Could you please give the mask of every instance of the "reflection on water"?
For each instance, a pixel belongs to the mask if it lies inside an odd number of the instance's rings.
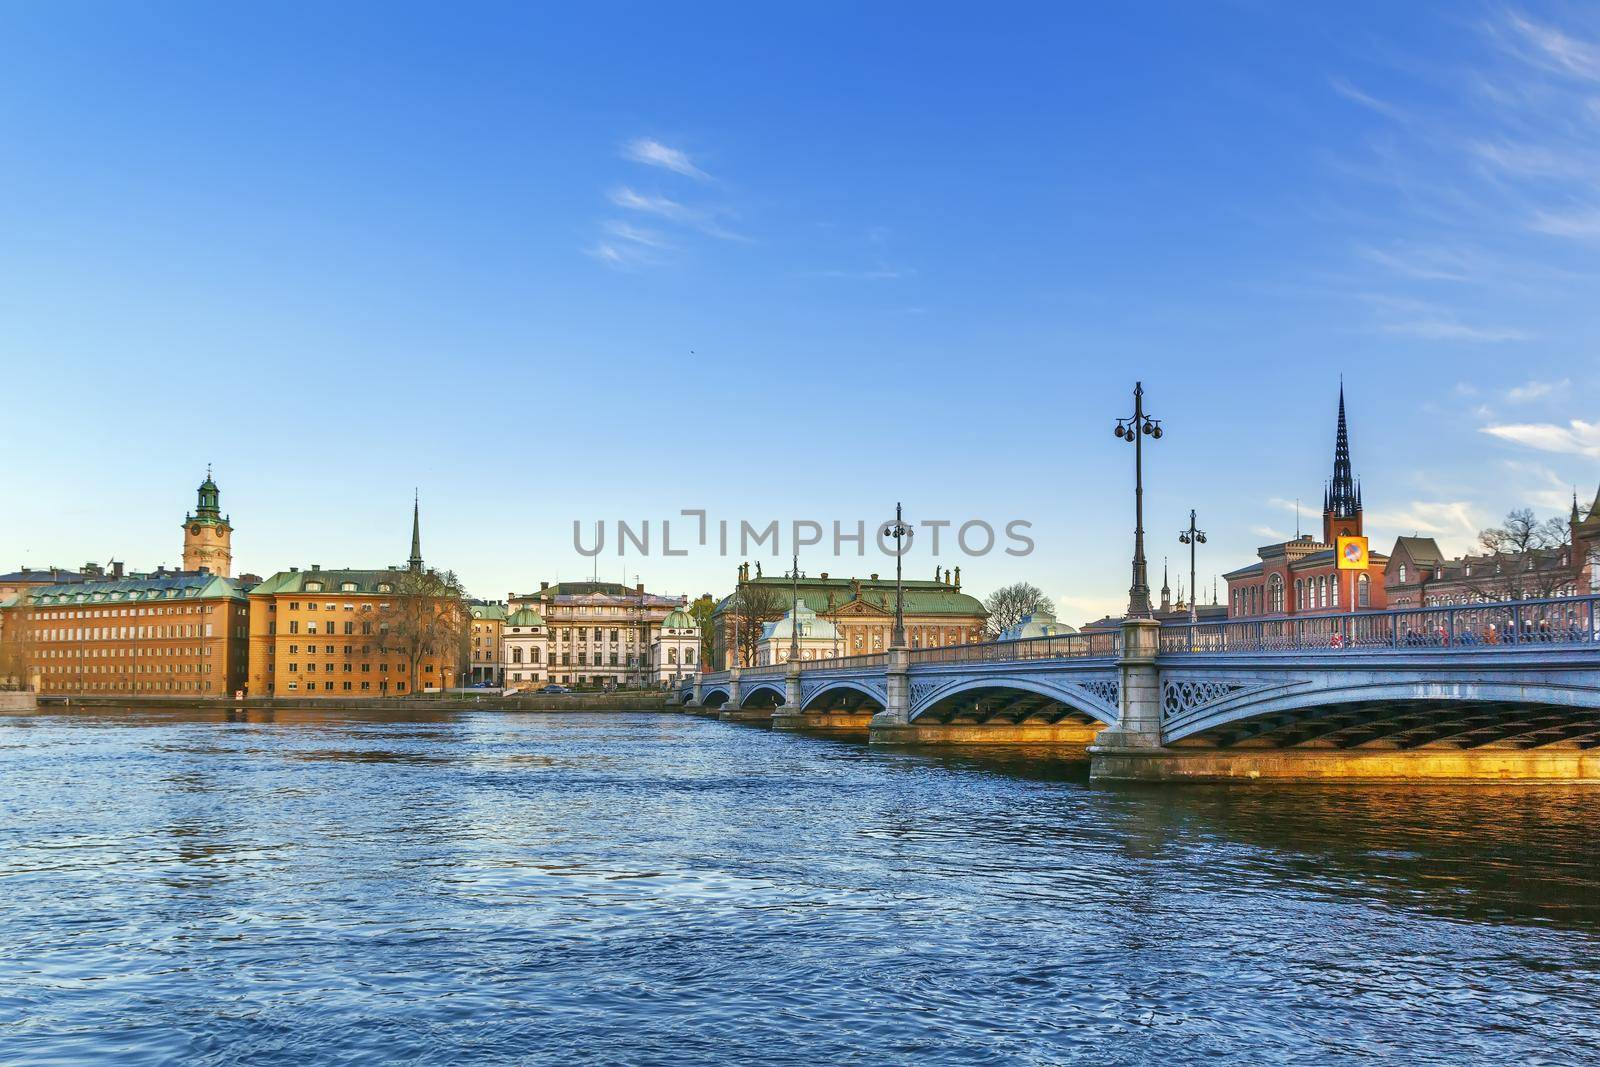
[[[1298,1061],[1532,1059],[1583,1062],[1600,1058],[1600,848],[1593,788],[1089,784],[1084,766],[1039,750],[892,751],[673,716],[140,711],[0,718],[0,1062],[289,1063],[394,1059],[423,1062],[803,1060],[809,1062]]]

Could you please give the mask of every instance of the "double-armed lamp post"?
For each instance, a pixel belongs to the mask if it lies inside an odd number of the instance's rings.
[[[1191,623],[1197,622],[1196,552],[1196,545],[1206,543],[1206,534],[1196,528],[1196,511],[1191,508],[1190,523],[1186,530],[1180,531],[1179,538],[1180,543],[1188,545],[1190,549],[1190,578],[1189,619]]]
[[[1136,514],[1135,547],[1132,565],[1132,581],[1128,611],[1129,618],[1148,618],[1152,615],[1145,557],[1142,500],[1142,440],[1145,435],[1158,440],[1162,435],[1160,420],[1149,418],[1142,405],[1143,391],[1141,381],[1134,389],[1134,410],[1132,416],[1118,419],[1114,431],[1116,437],[1135,446],[1135,494]]]
[[[910,528],[904,524],[901,504],[897,501],[895,522],[883,529],[883,537],[893,537],[896,543],[896,584],[895,615],[890,647],[897,648],[906,648],[906,637],[903,608],[902,562],[903,558],[902,539],[910,533]]]

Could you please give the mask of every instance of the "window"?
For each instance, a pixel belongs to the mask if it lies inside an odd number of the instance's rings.
[[[1370,583],[1368,575],[1362,573],[1357,580],[1357,606],[1364,608],[1370,606]]]
[[[1268,579],[1268,613],[1282,613],[1284,609],[1284,581],[1280,574],[1274,573]]]

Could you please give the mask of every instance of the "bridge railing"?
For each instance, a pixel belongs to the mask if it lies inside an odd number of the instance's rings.
[[[1247,619],[1217,623],[1165,624],[1160,633],[1161,654],[1283,651],[1398,650],[1600,645],[1600,596],[1578,597],[1512,601],[1295,618]]]
[[[1046,637],[914,649],[908,654],[911,664],[988,662],[1010,662],[1026,660],[1102,657],[1113,657],[1119,654],[1121,646],[1121,631],[1082,632]]]

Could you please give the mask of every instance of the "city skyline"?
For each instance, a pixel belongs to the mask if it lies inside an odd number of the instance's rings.
[[[412,487],[422,494],[428,557],[493,599],[536,578],[588,578],[597,566],[571,549],[572,521],[660,518],[698,507],[735,519],[882,518],[902,499],[910,517],[1032,521],[1032,557],[952,558],[975,591],[1032,580],[1075,622],[1124,604],[1132,520],[1129,459],[1106,430],[1138,377],[1168,435],[1146,454],[1148,557],[1174,557],[1191,507],[1211,536],[1198,564],[1203,585],[1294,532],[1296,498],[1312,524],[1327,470],[1338,376],[1346,375],[1354,453],[1374,544],[1419,532],[1454,554],[1514,506],[1558,517],[1600,483],[1600,380],[1593,351],[1594,137],[1582,119],[1597,75],[1594,14],[1556,4],[1390,11],[1379,29],[1319,12],[1035,13],[1032,38],[920,7],[914,35],[899,33],[909,9],[840,13],[824,31],[781,14],[729,12],[711,38],[661,12],[629,12],[630,34],[607,35],[597,15],[491,7],[470,27],[407,10],[377,24],[354,10],[298,16],[184,9],[159,25],[109,10],[87,19],[15,8],[0,16],[0,50],[17,88],[0,130],[32,150],[11,163],[0,286],[10,307],[0,355],[24,384],[12,434],[41,444],[15,471],[0,556],[10,566],[177,562],[173,524],[209,461],[237,527],[235,572],[402,562]],[[727,592],[739,557],[599,558],[600,577],[689,594]],[[876,561],[817,556],[801,567],[869,573]],[[758,47],[773,32],[799,44],[774,60]],[[591,104],[555,115],[543,104],[556,93]],[[447,75],[430,60],[441,33],[454,58]],[[182,421],[192,403],[215,421]]]

